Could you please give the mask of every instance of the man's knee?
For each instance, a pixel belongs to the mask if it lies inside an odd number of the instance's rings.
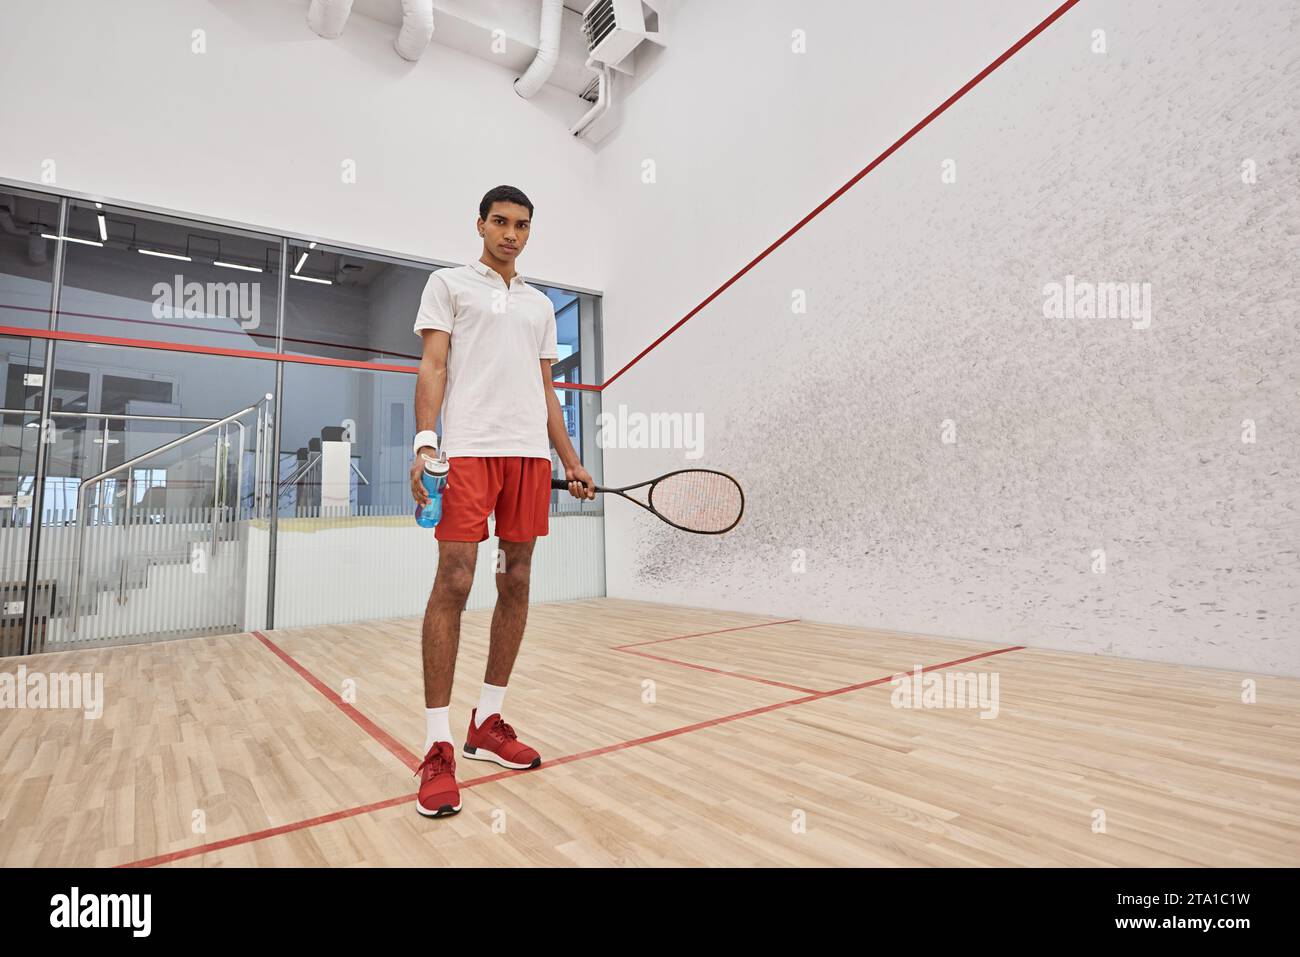
[[[457,601],[463,605],[472,588],[474,575],[471,568],[461,565],[450,565],[439,569],[436,576],[433,591],[433,597],[444,596],[449,599]]]
[[[517,595],[527,595],[529,586],[531,570],[531,562],[516,561],[514,562],[507,562],[504,570],[497,573],[496,580],[498,593],[506,596]]]

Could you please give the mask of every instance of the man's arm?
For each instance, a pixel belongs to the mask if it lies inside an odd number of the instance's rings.
[[[421,330],[423,349],[415,387],[415,407],[417,431],[434,430],[444,398],[447,378],[447,361],[450,344],[450,334],[445,331],[425,328]],[[411,490],[414,499],[421,507],[429,503],[428,493],[423,484],[421,473],[423,469],[421,455],[417,454],[413,460],[410,471]],[[434,455],[436,450],[426,446],[419,450],[420,454]]]
[[[444,400],[447,378],[447,363],[450,345],[450,334],[442,330],[424,329],[421,333],[423,341],[423,349],[415,389],[415,411],[417,431],[434,430]],[[421,449],[421,452],[433,453],[434,449]]]
[[[447,392],[447,355],[451,350],[451,334],[438,329],[420,329],[420,336],[424,341],[424,351],[420,356],[420,372],[415,378],[415,432],[422,432],[426,429],[432,430],[442,409],[442,398]],[[411,495],[420,506],[429,505],[429,494],[425,489],[419,473],[425,468],[420,462],[420,455],[416,455],[411,465]],[[435,450],[426,445],[420,450],[421,454],[433,456]]]
[[[569,490],[574,497],[594,499],[596,494],[594,490],[595,482],[581,463],[568,435],[562,408],[554,390],[551,365],[554,360],[550,358],[541,358],[540,368],[547,405],[547,430],[549,438],[557,453],[569,484]]]

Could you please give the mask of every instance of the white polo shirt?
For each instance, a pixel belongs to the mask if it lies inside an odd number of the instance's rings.
[[[556,319],[551,299],[516,276],[508,286],[497,271],[478,261],[463,266],[434,270],[426,284],[413,331],[419,336],[423,329],[439,329],[451,334],[447,383],[441,413],[442,428],[441,445],[449,458],[508,456],[551,458],[547,424],[547,405],[539,359],[558,359]]]

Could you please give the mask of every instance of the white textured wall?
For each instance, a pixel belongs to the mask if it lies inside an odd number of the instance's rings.
[[[604,392],[604,410],[701,412],[707,432],[703,465],[733,471],[748,492],[748,515],[735,532],[715,539],[680,535],[631,506],[607,508],[610,594],[965,638],[1298,675],[1300,350],[1297,346],[1297,233],[1300,228],[1300,8],[1286,0],[1149,2],[1085,0]],[[624,225],[609,264],[605,368],[612,373],[1054,8],[1056,2],[801,5],[718,0],[680,6],[665,67],[634,92],[623,128],[601,157],[602,186]],[[1085,280],[1151,282],[1154,312],[1147,330],[1118,319],[1045,320],[1042,287],[1069,274]],[[605,476],[619,484],[692,463],[680,451],[606,450]],[[808,31],[808,54],[789,53],[792,29]],[[1091,53],[1092,30],[1105,29],[1108,53]],[[791,314],[794,289],[807,292],[808,313]],[[658,165],[655,185],[638,179],[645,158]],[[1257,443],[1242,444],[1243,419],[1257,423]],[[1257,163],[1258,183],[1241,182],[1243,160]],[[792,572],[792,550],[806,550],[807,572]],[[956,161],[957,183],[940,182],[945,159]],[[954,422],[956,444],[941,442],[942,421]],[[1091,571],[1097,548],[1108,556],[1104,575]]]
[[[394,27],[355,15],[341,38],[327,42],[306,25],[307,0],[291,3],[256,0],[133,0],[128,5],[91,0],[3,0],[0,20],[0,176],[39,183],[44,160],[56,161],[57,187],[456,263],[474,257],[480,245],[473,226],[482,193],[504,182],[522,187],[537,206],[533,241],[520,263],[523,274],[598,289],[600,248],[589,240],[588,224],[598,211],[588,188],[596,160],[591,149],[568,134],[567,127],[589,108],[578,97],[548,88],[526,102],[511,89],[514,72],[436,43],[413,65],[393,51]],[[357,183],[342,184],[340,163],[355,160]],[[207,53],[191,52],[194,30],[205,30]]]

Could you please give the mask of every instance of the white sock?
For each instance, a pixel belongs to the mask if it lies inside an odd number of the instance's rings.
[[[426,708],[426,722],[427,730],[423,753],[427,754],[435,742],[442,741],[451,742],[451,735],[449,723],[449,705],[441,708]]]
[[[485,683],[482,687],[475,717],[477,722],[476,726],[481,727],[483,722],[492,715],[500,713],[507,688],[503,686],[497,686]]]

